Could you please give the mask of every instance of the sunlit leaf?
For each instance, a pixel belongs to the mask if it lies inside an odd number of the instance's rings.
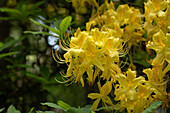
[[[64,18],[60,24],[60,30],[62,34],[66,32],[66,31],[70,25],[72,20],[72,17],[70,16],[68,16]]]
[[[67,111],[58,105],[50,102],[45,102],[47,103],[41,103],[42,105],[46,105],[53,108],[60,109],[65,111]]]
[[[59,106],[67,111],[67,110],[71,108],[71,106],[60,100],[59,99],[58,104]]]
[[[33,106],[29,112],[30,113],[32,113],[34,109],[34,108]]]

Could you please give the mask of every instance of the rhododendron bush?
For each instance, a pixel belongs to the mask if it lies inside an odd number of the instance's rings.
[[[97,109],[99,102],[102,101],[104,106],[108,106],[112,107],[117,106],[116,109],[121,110],[127,109],[128,112],[140,113],[150,106],[152,102],[159,100],[163,101],[162,107],[168,109],[169,95],[166,91],[167,84],[168,80],[168,76],[170,68],[170,0],[148,0],[145,4],[144,2],[145,13],[141,14],[139,9],[133,7],[129,7],[127,4],[123,5],[119,5],[117,9],[115,9],[113,1],[109,2],[107,0],[100,6],[95,2],[91,17],[86,24],[86,30],[80,30],[79,27],[72,37],[71,35],[69,40],[60,40],[60,45],[62,49],[66,51],[62,59],[56,50],[55,54],[59,58],[55,61],[67,63],[68,67],[67,72],[63,76],[66,82],[72,82],[81,83],[83,88],[86,80],[89,85],[97,84],[98,86],[99,92],[96,92],[88,94],[88,97],[94,100],[92,107],[93,112]],[[150,68],[143,69],[143,74],[148,75],[145,77],[142,75],[137,74],[136,70],[138,67],[134,68],[133,60],[131,60],[129,67],[126,72],[122,72],[122,63],[121,58],[134,53],[129,50],[136,48],[142,48],[141,43],[145,45],[144,50],[150,55],[156,52],[156,56],[152,59],[145,58],[151,64]],[[78,3],[81,1],[78,0],[72,0],[72,3],[76,10],[79,11]],[[86,0],[80,2],[88,2],[90,3],[94,2],[89,0]],[[114,94],[115,98],[109,96],[110,92]],[[113,100],[118,102],[115,104],[113,102]],[[145,38],[144,35],[148,35]],[[114,89],[114,92],[111,90]]]
[[[91,15],[86,24],[84,29],[79,28],[75,28],[76,30],[71,30],[70,33],[64,33],[71,24],[72,18],[71,16],[66,17],[60,24],[60,29],[55,29],[39,23],[31,19],[31,21],[38,25],[45,27],[58,35],[60,48],[66,52],[62,55],[58,50],[52,51],[53,58],[59,63],[65,63],[68,67],[66,71],[61,73],[63,81],[56,79],[56,81],[70,85],[75,82],[81,84],[82,88],[87,84],[91,86],[96,85],[98,86],[98,92],[90,92],[87,96],[94,101],[91,108],[92,111],[97,111],[100,103],[108,110],[112,109],[121,111],[126,110],[130,113],[153,112],[151,111],[147,111],[149,107],[154,106],[153,103],[160,101],[162,105],[161,108],[167,110],[170,96],[167,92],[167,84],[169,80],[170,68],[170,0],[148,0],[144,5],[144,14],[138,9],[125,4],[119,6],[115,8],[115,3],[111,1],[105,0],[100,6],[97,0],[66,0],[71,3],[75,11],[75,21],[78,17],[80,21],[74,22],[78,25],[80,25],[81,17],[80,15],[87,14],[89,9],[91,10],[90,15]],[[137,64],[143,65],[142,69]]]

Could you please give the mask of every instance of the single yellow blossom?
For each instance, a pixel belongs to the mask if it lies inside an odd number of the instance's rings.
[[[112,83],[113,82],[110,81],[106,82],[101,88],[100,82],[98,82],[98,86],[100,93],[92,93],[88,94],[88,97],[92,99],[96,99],[91,108],[94,112],[96,110],[98,105],[101,99],[105,106],[110,105],[108,106],[113,106],[113,104],[109,97],[110,96],[106,96],[111,92],[112,88]]]
[[[136,77],[136,71],[132,71],[131,69],[128,69],[127,73],[126,71],[127,76],[123,75],[125,76],[117,76],[117,81],[118,79],[119,84],[115,89],[115,96],[116,94],[115,100],[120,100],[124,99],[121,97],[123,96],[124,98],[125,100],[125,98],[129,98],[130,100],[134,100],[136,94],[136,90],[135,90],[139,84],[143,83],[145,82],[145,78],[141,76],[137,78]]]
[[[170,37],[169,33],[165,35],[161,29],[159,32],[153,35],[153,39],[152,43],[150,40],[148,43],[146,47],[148,47],[150,49],[154,49],[156,52],[157,53],[155,58],[154,59],[152,63],[152,65],[159,65],[165,61],[163,60],[166,60],[167,59],[168,61],[167,55],[170,51],[170,43],[169,39]],[[165,57],[166,55],[166,59]]]

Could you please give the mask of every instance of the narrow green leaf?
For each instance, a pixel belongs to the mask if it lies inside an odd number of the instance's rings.
[[[15,52],[8,52],[10,53],[6,53],[0,54],[0,59],[7,56],[10,56],[17,53]]]
[[[3,45],[2,41],[1,43],[0,41],[0,47],[4,46]]]
[[[89,113],[97,113],[91,110],[91,112]]]
[[[1,108],[0,111],[1,112],[6,108]]]
[[[0,11],[3,12],[12,13],[19,14],[20,16],[21,12],[16,9],[6,8],[0,8]]]
[[[151,113],[161,105],[162,105],[163,101],[154,101],[149,107],[142,112],[143,113]]]
[[[49,32],[45,32],[33,31],[24,31],[24,33],[28,33],[36,35],[37,34],[47,35],[50,36],[54,36],[54,35],[47,33]]]
[[[54,33],[59,34],[59,30],[57,30],[54,28],[48,26],[44,24],[40,23],[36,21],[31,18],[30,17],[30,22],[31,20],[34,24],[39,25],[45,28],[46,28]]]
[[[50,75],[50,73],[49,68],[46,66],[41,66],[40,69],[40,73],[44,78],[48,79]]]
[[[72,17],[70,16],[68,16],[64,18],[60,24],[60,30],[62,34],[66,32],[66,31],[70,25],[72,20]]]
[[[11,20],[15,18],[12,17],[0,17],[0,20]]]
[[[7,113],[20,113],[20,111],[19,110],[15,110],[17,109],[12,105],[10,105],[7,111]]]
[[[0,47],[0,51],[1,51],[7,48],[20,41],[21,41],[27,37],[22,37],[16,40],[10,40],[9,42],[5,43],[4,42],[2,47]]]
[[[30,77],[34,78],[41,83],[44,83],[42,84],[49,82],[47,80],[42,77],[39,76],[28,72],[26,72],[25,75]]]
[[[29,112],[30,113],[32,113],[34,109],[34,108],[33,106]]]
[[[105,110],[112,110],[116,108],[119,109],[121,107],[115,106],[113,107],[101,107],[97,109],[96,110],[96,111]]]
[[[17,67],[28,68],[33,68],[32,65],[21,64],[17,64],[15,65],[7,65],[7,67],[8,69]]]
[[[45,103],[41,103],[42,105],[46,105],[53,108],[60,109],[65,111],[67,111],[58,105],[53,103],[47,102]]]
[[[33,10],[44,3],[46,1],[42,1],[38,2],[33,5],[28,9]]]
[[[67,104],[60,100],[59,99],[58,104],[59,106],[67,111],[67,110],[71,108],[71,106]]]
[[[66,111],[68,112],[66,113],[87,113],[81,109],[73,107],[72,107]]]

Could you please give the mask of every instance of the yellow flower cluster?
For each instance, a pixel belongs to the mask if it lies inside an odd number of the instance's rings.
[[[144,28],[147,32],[148,38],[150,38],[156,33],[160,31],[158,30],[162,30],[165,34],[169,32],[170,32],[170,1],[168,0],[148,0],[146,4],[145,2],[145,15],[144,13],[145,19]]]
[[[140,12],[139,10],[134,8],[127,5],[120,5],[116,11],[112,2],[108,3],[107,1],[100,6],[96,5],[97,9],[96,13],[92,12],[91,20],[86,24],[86,30],[82,32],[79,28],[71,38],[68,47],[64,41],[60,41],[60,45],[63,50],[67,51],[64,55],[64,61],[56,54],[59,59],[67,64],[68,68],[65,77],[72,81],[79,82],[84,86],[85,77],[90,85],[94,84],[97,77],[98,83],[99,93],[91,93],[87,96],[92,99],[96,99],[92,106],[92,110],[96,110],[101,99],[105,106],[109,106],[113,107],[115,106],[108,95],[110,94],[113,87],[115,88],[114,95],[117,96],[113,99],[118,102],[116,109],[122,110],[126,109],[130,113],[140,113],[148,107],[153,101],[158,100],[162,100],[164,103],[164,107],[168,107],[169,95],[166,91],[166,86],[167,82],[165,79],[167,73],[170,69],[170,5],[170,1],[164,0],[148,0],[145,4],[145,12],[144,16]],[[142,71],[147,75],[148,81],[142,76],[137,76],[136,71],[129,68],[126,72],[122,72],[120,66],[119,61],[120,63],[119,57],[125,55],[127,51],[123,49],[126,47],[123,45],[127,44],[129,49],[133,45],[138,46],[138,43],[142,41],[147,41],[142,38],[146,30],[148,39],[148,43],[146,46],[148,49],[152,49],[156,51],[156,56],[152,62],[152,69],[149,68]],[[105,84],[101,87],[100,80],[105,81]],[[73,0],[73,6],[77,7],[75,4],[77,0]],[[142,21],[142,17],[143,17],[145,17],[145,21]],[[88,76],[83,76],[86,74]],[[83,0],[88,1],[90,0]]]
[[[62,47],[64,49],[68,51],[64,55],[65,61],[68,65],[68,69],[65,77],[73,77],[71,78],[75,80],[75,82],[81,82],[82,86],[84,86],[83,74],[86,72],[88,76],[87,79],[89,83],[89,84],[93,84],[95,81],[96,77],[100,75],[102,78],[108,80],[116,75],[122,73],[117,64],[119,61],[119,51],[121,55],[122,46],[119,38],[115,38],[112,34],[114,34],[110,31],[101,31],[97,28],[94,29],[92,29],[88,32],[89,31],[80,31],[80,29],[79,29],[75,32],[74,37],[71,37],[70,46],[70,48],[66,48]],[[101,76],[100,74],[102,72]]]
[[[108,3],[107,1],[104,5],[105,7],[102,6],[98,8],[97,13],[93,14],[92,15],[89,22],[87,23],[88,27],[88,28],[96,26],[98,26],[102,29],[108,28],[114,31],[114,36],[120,38],[121,40],[121,42],[127,42],[128,46],[131,47],[131,45],[135,45],[137,46],[140,41],[144,40],[143,37],[144,31],[142,28],[142,16],[139,10],[134,8],[135,7],[130,7],[126,4],[127,5],[120,5],[115,11],[114,5],[112,2]],[[104,8],[106,9],[103,9]]]

